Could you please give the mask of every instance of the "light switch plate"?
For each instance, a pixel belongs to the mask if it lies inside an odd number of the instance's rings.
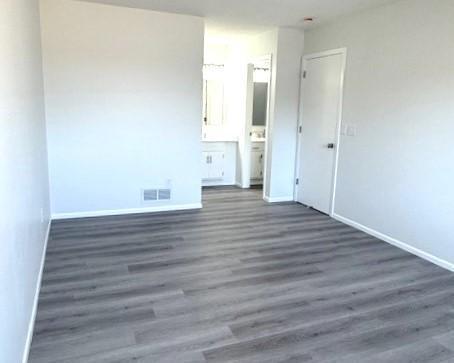
[[[348,125],[347,130],[347,136],[351,136],[352,137],[356,136],[357,133],[356,126],[352,125]]]
[[[341,129],[340,131],[341,135],[346,135],[347,133],[348,124],[342,123],[341,125]]]

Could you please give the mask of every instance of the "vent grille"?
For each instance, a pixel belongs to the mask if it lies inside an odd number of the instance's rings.
[[[144,203],[145,202],[150,202],[163,200],[170,200],[171,198],[171,189],[167,188],[165,189],[147,189],[143,190],[143,195],[142,195]]]
[[[148,190],[143,190],[143,200],[146,201],[157,201],[158,199],[158,191],[155,189],[146,189]]]
[[[158,192],[158,199],[161,200],[170,200],[171,198],[171,190],[169,189],[159,189]]]

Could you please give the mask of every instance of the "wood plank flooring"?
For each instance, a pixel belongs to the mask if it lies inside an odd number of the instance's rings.
[[[29,362],[164,362],[179,363],[220,362],[454,362],[454,274],[295,203],[267,204],[261,201],[261,190],[241,190],[234,188],[216,188],[203,191],[204,210],[59,221],[53,222],[48,249],[30,358]]]

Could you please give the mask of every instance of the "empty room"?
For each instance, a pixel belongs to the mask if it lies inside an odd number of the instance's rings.
[[[454,362],[454,147],[454,0],[1,0],[0,9],[0,363],[198,363],[221,362],[264,363],[291,362]]]

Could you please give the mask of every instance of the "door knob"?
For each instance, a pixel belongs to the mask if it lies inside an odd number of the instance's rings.
[[[335,145],[334,143],[330,143],[327,145],[328,149],[334,149]]]

